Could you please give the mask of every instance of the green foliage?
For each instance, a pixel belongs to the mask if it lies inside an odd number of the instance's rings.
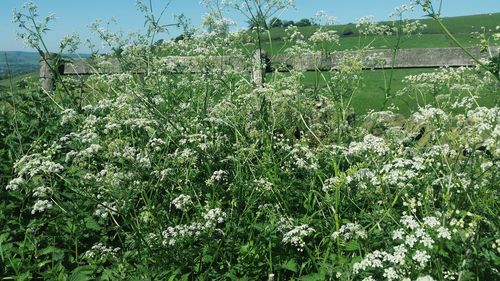
[[[498,208],[498,174],[500,109],[497,104],[479,105],[482,96],[497,96],[498,87],[494,79],[481,69],[442,69],[431,72],[408,71],[400,80],[401,88],[390,101],[412,103],[405,118],[388,106],[384,111],[361,111],[353,102],[362,90],[363,79],[361,55],[344,59],[338,70],[316,74],[314,87],[307,86],[305,73],[296,69],[288,75],[276,73],[260,88],[254,88],[246,71],[221,69],[209,57],[229,53],[241,62],[250,61],[255,47],[245,34],[190,36],[179,41],[162,43],[174,54],[197,56],[205,72],[176,74],[175,67],[164,63],[148,40],[120,47],[123,73],[94,75],[84,80],[61,78],[53,94],[41,92],[36,82],[27,80],[22,90],[2,91],[0,102],[0,188],[0,276],[5,279],[30,280],[297,280],[446,279],[497,280],[500,248]],[[300,43],[300,49],[289,47],[288,55],[317,50],[320,46]],[[143,74],[135,71],[137,65],[147,65]]]

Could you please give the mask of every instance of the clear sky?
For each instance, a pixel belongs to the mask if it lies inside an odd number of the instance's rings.
[[[136,8],[136,0],[35,0],[33,1],[39,8],[39,15],[44,16],[54,12],[57,20],[49,26],[51,30],[46,38],[49,48],[55,51],[61,38],[66,35],[76,32],[84,39],[96,40],[86,25],[100,18],[104,23],[114,17],[118,24],[115,29],[122,29],[125,33],[141,31],[144,25],[144,18]],[[374,15],[376,20],[386,20],[396,6],[409,3],[409,0],[296,0],[296,8],[290,10],[283,14],[281,18],[296,20],[302,18],[311,18],[320,10],[326,11],[329,15],[337,17],[338,23],[355,22],[357,18],[369,15]],[[27,50],[22,43],[16,37],[17,26],[12,21],[12,9],[20,9],[27,0],[0,0],[1,4],[0,13],[0,51]],[[500,0],[444,0],[443,11],[443,16],[452,16],[500,12]],[[169,23],[174,22],[174,15],[184,14],[194,26],[200,27],[202,18],[206,11],[199,0],[173,0],[165,14],[163,23]],[[239,27],[246,27],[244,17],[230,12],[228,16],[236,21]],[[411,16],[413,18],[421,18],[425,14],[417,8]],[[163,33],[160,37],[171,38],[180,32],[172,29],[170,35]],[[153,0],[153,4],[160,8],[167,0]],[[82,52],[88,51],[82,48]]]

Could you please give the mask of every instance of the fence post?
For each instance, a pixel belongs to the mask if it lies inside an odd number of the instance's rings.
[[[40,72],[39,76],[41,84],[42,90],[50,94],[55,90],[55,74],[54,72],[59,70],[59,66],[55,65],[55,63],[57,60],[54,54],[49,53],[45,53],[41,55],[40,64]]]
[[[262,88],[263,86],[263,81],[265,73],[265,66],[263,62],[266,55],[265,52],[260,49],[257,49],[254,54],[253,59],[253,63],[252,80],[254,84],[257,88]]]

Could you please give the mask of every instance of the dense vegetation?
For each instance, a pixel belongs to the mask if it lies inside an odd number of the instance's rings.
[[[131,41],[101,32],[104,40],[119,51],[123,74],[94,75],[84,79],[58,77],[56,92],[43,92],[35,80],[14,91],[2,91],[0,102],[0,224],[0,277],[18,280],[415,280],[495,280],[500,278],[499,185],[500,129],[499,80],[494,59],[475,68],[445,68],[426,73],[405,73],[398,91],[385,86],[379,110],[359,111],[352,103],[363,89],[362,55],[346,58],[339,70],[313,73],[321,81],[313,87],[302,82],[305,73],[295,69],[288,75],[275,73],[260,87],[253,84],[247,71],[215,67],[207,57],[224,53],[249,62],[262,34],[215,32],[201,34],[153,47],[154,35],[162,28],[144,3],[148,33]],[[295,56],[305,51],[334,52],[318,42],[340,43],[335,33],[320,29],[307,39],[297,29],[289,28],[290,38],[283,51]],[[174,65],[165,64],[158,54],[167,52],[198,57],[206,71],[201,74],[174,74]],[[386,25],[366,22],[358,27],[367,36],[386,37]],[[33,47],[42,50],[43,24],[31,34]],[[36,7],[32,4],[16,15],[18,20],[35,19]],[[500,40],[498,29],[481,42],[486,49]],[[402,36],[411,37],[423,26],[410,21]],[[412,103],[406,117],[396,112],[400,101]],[[435,18],[430,1],[415,1]],[[290,1],[264,1],[280,8]],[[136,65],[147,65],[144,74],[136,73]]]

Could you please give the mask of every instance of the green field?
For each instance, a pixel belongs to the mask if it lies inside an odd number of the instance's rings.
[[[482,32],[484,26],[484,30],[491,33],[500,24],[500,12],[496,13],[453,17],[443,18],[443,22],[447,27],[451,33],[456,34],[470,35],[471,32]],[[350,23],[348,24],[322,27],[325,30],[335,30],[342,38],[357,37],[360,35],[356,28],[356,24]],[[432,19],[421,19],[420,22],[428,26],[422,32],[423,35],[436,34],[443,34],[440,26]],[[286,37],[285,28],[272,28],[270,31],[272,41],[283,41],[283,38]],[[299,30],[307,39],[320,27],[316,26],[310,26],[308,27],[300,27]],[[391,22],[379,22],[383,24],[391,25]],[[352,33],[349,35],[343,35],[347,32]],[[262,39],[267,40],[268,36],[267,35]]]
[[[500,13],[487,14],[444,18],[443,21],[451,33],[464,45],[469,47],[477,44],[478,40],[471,35],[472,32],[491,34],[500,23]],[[375,36],[360,36],[355,24],[340,25],[321,27],[325,30],[336,30],[340,38],[339,45],[328,47],[332,50],[347,50],[363,48],[371,42],[371,47],[381,49],[390,48],[396,44],[397,36],[387,36],[383,37]],[[427,25],[420,36],[405,37],[401,45],[402,48],[427,48],[456,47],[454,43],[446,36],[436,22],[431,19],[424,19],[420,21]],[[272,28],[262,39],[266,51],[272,54],[280,53],[285,48],[290,47],[285,45],[284,38],[286,37],[285,28]],[[319,27],[317,26],[311,26],[307,27],[300,27],[299,30],[307,40]],[[344,35],[346,32],[353,33],[349,35]],[[391,24],[388,22],[381,22],[384,24]]]
[[[478,46],[479,40],[470,34],[476,32],[489,34],[494,31],[500,22],[500,13],[443,18],[443,22],[456,39],[467,47]],[[359,113],[364,113],[370,110],[381,110],[385,94],[384,85],[384,70],[365,70],[363,74],[363,80],[352,100],[352,106]],[[336,25],[322,28],[329,30],[336,30],[340,37],[340,44],[330,47],[331,50],[354,50],[363,48],[370,44],[371,48],[380,49],[390,48],[395,45],[397,40],[397,36],[360,36],[354,24]],[[431,19],[420,20],[427,25],[420,36],[403,37],[400,48],[436,48],[457,47],[453,41],[444,33],[439,25]],[[286,35],[285,28],[272,28],[268,34],[262,38],[264,42],[264,49],[270,54],[278,54],[290,46],[285,43],[283,39]],[[405,76],[429,72],[433,72],[433,69],[395,69],[392,84],[392,92],[396,92],[404,87],[402,80]],[[417,104],[415,100],[408,97],[403,100],[401,98],[392,100],[399,108],[401,113],[407,114],[416,108]],[[314,87],[317,79],[315,73],[307,72],[302,82],[307,86]],[[300,27],[299,31],[308,39],[319,27],[315,26]],[[494,101],[490,96],[481,100],[481,104],[490,104]],[[347,31],[353,32],[350,36],[341,35]],[[321,76],[318,80],[320,87],[323,83]],[[323,72],[324,77],[328,77],[328,72]],[[381,22],[385,24],[391,24],[388,22]],[[387,75],[389,70],[385,70]]]

